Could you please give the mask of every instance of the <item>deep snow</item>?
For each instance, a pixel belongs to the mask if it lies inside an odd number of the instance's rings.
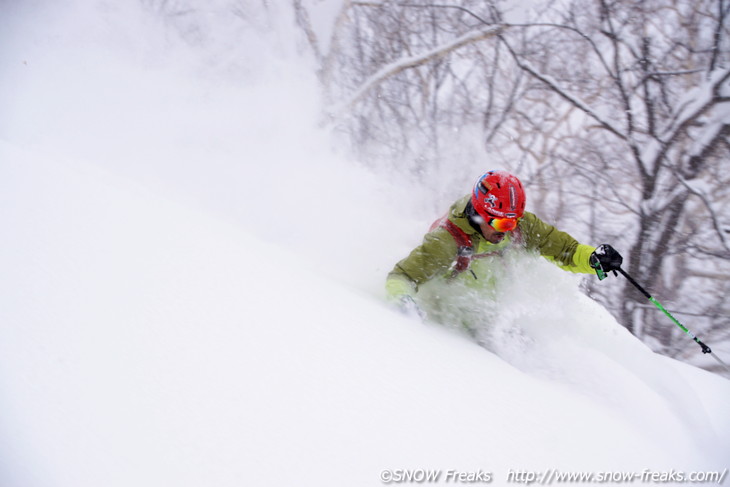
[[[100,2],[70,2],[67,10],[45,2],[32,2],[4,17],[0,55],[0,224],[5,236],[0,243],[0,411],[0,486],[97,486],[381,485],[381,470],[404,468],[492,472],[494,485],[506,485],[510,470],[615,471],[719,470],[730,467],[730,381],[651,352],[579,290],[579,279],[541,261],[515,265],[519,278],[506,287],[490,352],[454,330],[404,317],[383,304],[382,282],[390,267],[414,245],[439,209],[406,197],[412,188],[397,175],[362,169],[331,148],[331,139],[317,127],[318,96],[309,65],[292,46],[291,14],[285,7],[270,7],[268,20],[275,36],[252,28],[240,30],[211,6],[198,27],[224,24],[194,49],[176,39],[173,29],[136,7]]]

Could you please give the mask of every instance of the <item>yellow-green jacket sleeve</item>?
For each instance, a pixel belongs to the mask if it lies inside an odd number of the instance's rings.
[[[559,231],[553,226],[546,223],[530,212],[526,212],[520,222],[519,227],[527,249],[537,251],[543,256],[565,270],[577,273],[594,273],[589,262],[589,257],[596,249],[592,246],[581,244],[566,232]]]
[[[417,247],[405,258],[396,264],[394,268],[388,275],[386,282],[386,291],[389,298],[396,298],[406,295],[413,295],[418,290],[418,286],[438,275],[446,272],[454,261],[457,253],[457,244],[446,229],[439,227],[425,235],[423,242]]]

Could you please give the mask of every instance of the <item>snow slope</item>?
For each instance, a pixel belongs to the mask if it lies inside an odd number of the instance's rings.
[[[4,487],[107,486],[380,485],[383,469],[430,469],[491,472],[494,485],[506,485],[511,471],[689,471],[726,469],[730,455],[729,381],[652,353],[581,292],[576,279],[541,261],[515,265],[521,279],[506,289],[489,351],[454,330],[404,317],[383,305],[381,286],[386,272],[418,239],[435,212],[406,198],[402,180],[355,166],[330,148],[329,138],[317,128],[316,81],[285,43],[274,49],[247,30],[248,45],[210,38],[193,49],[177,41],[144,11],[111,3],[72,2],[63,10],[51,3],[31,2],[29,7],[4,18],[0,107],[0,246],[0,484]],[[286,33],[291,13],[271,9]]]

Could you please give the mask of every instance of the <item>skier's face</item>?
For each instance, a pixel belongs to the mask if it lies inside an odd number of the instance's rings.
[[[486,240],[491,243],[496,244],[501,242],[504,238],[506,234],[498,231],[491,226],[488,222],[482,221],[479,225],[481,233]]]

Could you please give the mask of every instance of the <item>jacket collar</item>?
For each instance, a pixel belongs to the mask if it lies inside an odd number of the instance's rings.
[[[476,237],[483,238],[480,232],[475,229],[470,223],[466,211],[466,207],[471,197],[469,193],[455,202],[451,207],[449,211],[449,219],[468,235],[471,237]]]

